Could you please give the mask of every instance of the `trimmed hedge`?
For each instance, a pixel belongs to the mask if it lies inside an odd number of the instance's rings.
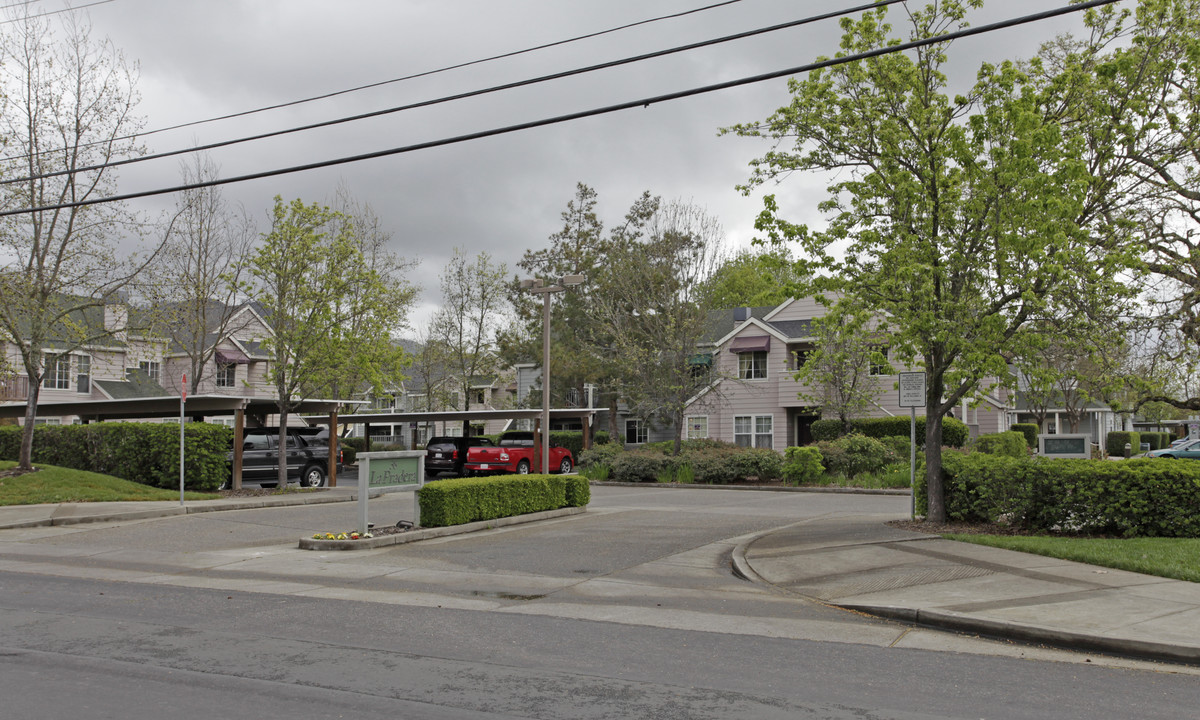
[[[1011,457],[1022,458],[1028,456],[1028,446],[1026,442],[1026,437],[1023,433],[1014,431],[985,434],[979,436],[974,443],[975,450],[982,453]]]
[[[599,455],[587,455],[588,463],[606,464],[612,469],[608,479],[619,482],[658,482],[664,479],[709,484],[727,484],[750,477],[756,477],[760,480],[772,480],[783,476],[783,458],[774,450],[763,448],[746,448],[716,441],[687,441],[680,456],[669,455],[656,446],[613,454],[602,460]]]
[[[1125,443],[1129,443],[1131,447],[1131,455],[1137,455],[1140,451],[1140,433],[1127,431],[1111,431],[1107,434],[1106,445],[1106,451],[1111,456],[1124,456]]]
[[[1032,449],[1036,449],[1038,445],[1039,426],[1035,423],[1015,423],[1010,426],[1010,431],[1019,432],[1023,434],[1027,447]]]
[[[586,477],[530,474],[451,479],[425,485],[417,491],[422,527],[443,527],[568,507],[584,507],[590,502],[590,488]]]
[[[911,417],[897,417],[855,419],[851,421],[851,433],[857,433],[874,438],[897,436],[909,437],[911,429]],[[966,424],[954,418],[944,417],[942,442],[944,446],[959,447],[964,446],[969,436],[969,429]],[[841,422],[837,420],[816,420],[810,428],[814,441],[831,441],[843,435]],[[917,416],[916,421],[916,431],[918,446],[924,447],[926,421],[924,416]]]
[[[1200,537],[1200,463],[1146,459],[1124,461],[1031,458],[1014,458],[976,453],[946,453],[942,458],[947,517],[954,521],[995,522],[1002,519],[1029,532],[1095,534],[1128,537]],[[918,505],[923,513],[927,507],[923,478],[918,483]]]
[[[108,422],[83,425],[40,425],[34,428],[32,462],[106,474],[150,486],[171,489],[179,487],[179,424],[159,423]],[[216,490],[228,477],[227,456],[232,445],[233,431],[227,426],[203,423],[186,423],[184,427],[185,443],[185,489],[204,492]],[[0,428],[0,460],[18,460],[22,427],[7,426]]]
[[[830,473],[844,475],[848,480],[852,480],[860,474],[878,472],[894,460],[892,453],[880,440],[857,433],[853,433],[830,442],[817,443],[825,466]]]

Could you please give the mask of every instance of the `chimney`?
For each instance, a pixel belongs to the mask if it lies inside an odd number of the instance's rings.
[[[734,314],[733,318],[735,323],[739,323],[744,322],[751,317],[751,310],[747,307],[739,307],[734,309]]]

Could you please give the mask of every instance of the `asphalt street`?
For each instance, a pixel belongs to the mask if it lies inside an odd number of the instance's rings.
[[[1022,718],[1189,717],[1200,700],[1195,669],[1023,645],[925,629],[851,613],[734,576],[729,556],[746,539],[808,519],[904,516],[907,497],[642,488],[595,488],[592,506],[584,515],[365,551],[317,552],[297,549],[298,538],[318,531],[348,529],[355,521],[354,503],[214,512],[138,521],[0,530],[0,691],[49,717],[191,717],[248,714],[258,717],[349,717],[388,711],[390,717],[663,718]],[[378,525],[412,517],[411,495],[399,494],[371,500],[371,517]],[[145,695],[124,695],[111,689],[124,683],[145,683]]]

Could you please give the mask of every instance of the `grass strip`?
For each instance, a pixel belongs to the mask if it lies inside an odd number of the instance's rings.
[[[1039,536],[1011,536],[955,533],[942,535],[948,539],[990,546],[1105,567],[1200,583],[1200,538],[1082,538]]]
[[[107,475],[35,463],[36,471],[22,474],[14,477],[0,477],[0,505],[17,505],[74,502],[106,502],[179,500],[179,490],[154,488]],[[184,500],[204,500],[220,498],[220,494],[210,493],[186,492]],[[0,462],[0,471],[16,467],[16,462]]]

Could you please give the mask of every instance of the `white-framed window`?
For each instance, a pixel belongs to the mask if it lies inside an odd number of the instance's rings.
[[[705,439],[709,437],[708,430],[708,416],[687,416],[685,420],[687,431],[686,439]]]
[[[486,389],[477,389],[472,391],[472,403],[475,405],[485,405]]]
[[[773,448],[773,415],[747,415],[747,416],[734,416],[734,441],[736,445],[743,447]]]
[[[36,425],[52,425],[56,426],[62,424],[61,418],[35,418],[34,423]]]
[[[768,353],[765,351],[750,352],[740,353],[738,357],[739,367],[739,378],[744,380],[751,379],[767,379],[767,361]]]
[[[216,386],[222,388],[231,388],[235,386],[237,363],[224,363],[218,362],[216,374]]]
[[[894,374],[889,361],[889,348],[886,346],[882,346],[875,349],[882,356],[877,359],[872,359],[869,372],[870,376],[886,376]]]
[[[86,355],[75,355],[76,363],[76,392],[85,394],[91,392],[90,383],[90,356]]]
[[[50,389],[71,389],[71,361],[69,355],[48,356],[44,360],[44,368],[43,387]]]
[[[156,383],[160,381],[161,373],[161,367],[159,362],[155,361],[141,361],[138,366],[140,370],[144,372],[150,379]]]
[[[634,419],[626,420],[625,427],[625,444],[645,444],[648,440],[648,427],[643,421]]]

